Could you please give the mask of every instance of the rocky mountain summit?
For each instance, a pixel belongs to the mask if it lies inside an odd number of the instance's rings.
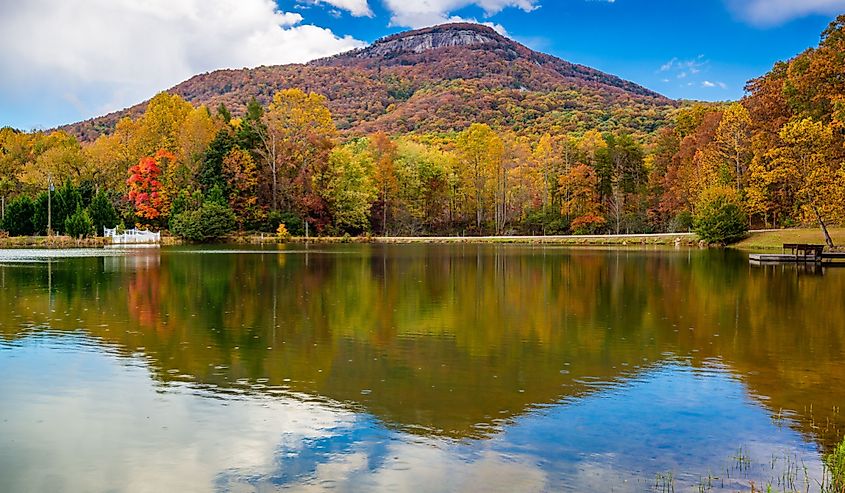
[[[223,103],[237,116],[252,97],[265,105],[279,89],[297,87],[325,95],[338,127],[346,135],[360,135],[380,130],[391,133],[460,131],[475,120],[518,132],[569,132],[591,128],[646,133],[663,124],[668,113],[678,103],[637,84],[597,70],[534,51],[486,26],[476,24],[456,23],[400,33],[383,38],[366,47],[308,63],[235,70],[221,70],[198,75],[168,90],[181,96],[195,105],[203,104],[212,109]],[[92,140],[101,134],[110,132],[120,118],[140,115],[146,106],[145,102],[122,111],[63,127],[84,140]]]

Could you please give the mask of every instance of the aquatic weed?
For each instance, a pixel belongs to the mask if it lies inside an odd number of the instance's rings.
[[[826,485],[822,485],[822,490],[831,493],[845,493],[845,438],[831,453],[825,455],[824,464],[828,478],[831,482]]]

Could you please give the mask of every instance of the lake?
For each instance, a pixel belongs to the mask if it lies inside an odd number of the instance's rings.
[[[728,250],[610,250],[508,245],[291,245],[261,249],[229,246],[124,250],[30,251],[0,250],[0,491],[100,492],[309,491],[748,491],[751,487],[818,491],[823,455],[842,440],[845,430],[845,269],[750,266],[746,254]]]

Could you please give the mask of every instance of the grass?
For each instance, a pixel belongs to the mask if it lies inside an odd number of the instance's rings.
[[[832,452],[825,456],[824,461],[827,474],[829,480],[829,484],[823,485],[822,490],[826,492],[835,493],[845,493],[845,438]]]
[[[823,244],[824,238],[820,228],[804,228],[800,229],[793,229],[773,230],[752,232],[746,239],[734,245],[735,248],[751,250],[780,250],[783,244],[788,243]],[[837,246],[841,246],[845,245],[845,228],[828,228],[834,242]]]

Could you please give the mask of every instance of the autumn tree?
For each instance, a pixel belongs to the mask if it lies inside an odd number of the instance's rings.
[[[471,198],[470,206],[468,210],[475,215],[476,230],[480,232],[486,217],[485,210],[493,204],[496,181],[496,174],[502,162],[504,147],[501,139],[488,125],[475,123],[460,134],[457,143],[458,152],[462,163],[462,180],[466,195]]]
[[[555,148],[554,140],[550,134],[546,133],[539,140],[533,152],[533,158],[536,163],[542,177],[541,183],[542,189],[542,205],[544,209],[551,205],[557,182],[561,171],[559,166],[561,159],[564,163],[563,173],[568,173],[572,163],[570,157],[572,156],[571,147],[564,147],[564,151],[562,157]]]
[[[94,172],[84,157],[81,146],[75,137],[61,131],[57,131],[46,134],[39,133],[32,136],[32,154],[20,171],[20,180],[31,189],[45,189],[50,178],[55,183],[61,183],[68,179],[78,184],[84,179],[90,179]]]
[[[128,139],[120,125],[117,131],[110,135],[102,135],[93,142],[88,144],[83,147],[84,158],[96,172],[93,177],[94,184],[100,189],[120,192],[124,191],[127,169],[138,160],[133,160],[127,144]]]
[[[568,173],[560,177],[559,183],[561,196],[566,198],[562,205],[562,213],[567,217],[574,217],[572,224],[572,229],[579,233],[592,232],[597,228],[605,224],[606,220],[600,214],[600,204],[598,192],[599,179],[594,168],[585,164],[580,164],[570,169]]]
[[[710,147],[721,119],[721,112],[717,110],[710,110],[701,116],[699,125],[681,138],[676,155],[672,158],[667,170],[663,186],[663,195],[660,200],[660,209],[669,216],[682,211],[694,212],[700,194],[714,178],[706,162],[704,150]]]
[[[8,127],[0,128],[0,206],[5,205],[13,194],[21,191],[22,185],[20,178],[20,174],[25,165],[32,157],[32,137],[28,134]]]
[[[811,218],[819,224],[828,247],[834,248],[834,244],[827,227],[829,220],[845,218],[845,176],[842,162],[831,158],[831,144],[833,140],[833,134],[829,125],[806,118],[792,121],[785,125],[780,132],[781,146],[773,150],[774,161],[780,172],[790,177],[788,183],[796,188],[797,205],[805,218]]]
[[[169,161],[175,160],[175,155],[165,150],[160,150],[152,156],[142,158],[137,165],[130,168],[127,183],[129,190],[127,197],[133,207],[136,214],[139,218],[151,221],[162,220],[168,215],[168,201],[160,179],[163,169]]]
[[[183,126],[189,114],[195,111],[193,107],[179,95],[162,92],[152,98],[148,104],[143,115],[137,121],[123,124],[127,127],[134,127],[129,130],[133,138],[129,144],[134,155],[139,156],[151,156],[160,150],[166,150],[175,156],[180,153],[180,136],[183,130]]]
[[[742,192],[745,175],[751,160],[751,129],[752,123],[747,109],[740,103],[734,103],[726,108],[722,114],[721,120],[715,134],[714,143],[719,157],[726,162],[730,163],[731,171],[734,177],[737,192]]]
[[[395,169],[398,185],[398,194],[394,214],[397,227],[410,234],[417,234],[424,228],[430,229],[449,221],[449,213],[455,209],[454,196],[451,192],[451,178],[453,174],[454,156],[450,153],[405,138],[397,141],[397,157],[395,163]]]
[[[666,192],[669,170],[675,168],[675,161],[680,145],[680,138],[675,128],[667,127],[658,131],[650,155],[650,166],[648,170],[648,186],[647,190],[649,203],[647,212],[652,223],[662,229],[668,225],[678,211],[664,207],[662,200]]]
[[[373,180],[374,165],[372,156],[367,150],[364,142],[353,142],[344,146],[336,148],[330,153],[328,166],[314,179],[326,202],[335,226],[340,230],[358,232],[368,230],[370,209],[377,196],[377,188]]]
[[[382,214],[382,230],[385,236],[389,233],[388,222],[389,211],[397,199],[398,185],[395,168],[395,163],[397,151],[397,147],[384,132],[380,132],[373,135],[370,139],[370,151],[373,157],[375,168],[375,181],[377,185]]]
[[[206,106],[200,106],[187,113],[178,130],[177,143],[177,160],[184,165],[190,177],[197,176],[205,151],[217,134],[219,126],[215,121]]]
[[[248,224],[253,223],[260,215],[260,210],[257,202],[258,174],[257,168],[251,155],[237,146],[229,151],[223,160],[222,175],[228,185],[228,203],[235,215],[239,228],[243,229]]]
[[[620,233],[625,215],[631,208],[629,198],[640,192],[646,177],[643,161],[643,150],[630,135],[615,136],[610,135],[607,141],[607,158],[599,162],[598,170],[599,178],[599,189],[606,198],[609,212],[615,225],[616,234]]]
[[[296,210],[306,216],[321,213],[322,206],[320,198],[313,188],[313,178],[325,168],[337,132],[324,96],[314,93],[306,93],[299,89],[286,89],[276,93],[262,118],[263,124],[259,130],[259,137],[262,143],[262,154],[271,184],[272,194],[271,206],[275,211],[280,205],[279,186],[285,190],[285,208]]]

